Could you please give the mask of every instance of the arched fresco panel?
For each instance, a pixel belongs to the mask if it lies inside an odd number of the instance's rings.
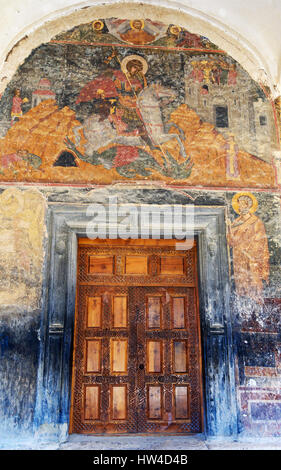
[[[162,181],[170,185],[246,188],[276,188],[273,153],[278,148],[274,109],[264,90],[252,80],[246,71],[228,55],[205,37],[196,35],[179,26],[148,20],[132,20],[108,18],[94,20],[61,34],[34,50],[17,72],[3,94],[0,105],[0,130],[1,180],[50,183],[109,184],[118,181],[147,180]]]

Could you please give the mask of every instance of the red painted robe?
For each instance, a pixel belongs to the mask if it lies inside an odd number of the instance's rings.
[[[18,96],[14,96],[13,98],[11,114],[12,117],[21,117],[22,115],[22,111],[21,106],[23,102],[23,99]]]

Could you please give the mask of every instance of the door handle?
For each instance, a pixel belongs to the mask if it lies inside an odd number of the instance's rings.
[[[139,365],[139,369],[142,370],[144,369],[144,364],[142,363],[140,364]]]

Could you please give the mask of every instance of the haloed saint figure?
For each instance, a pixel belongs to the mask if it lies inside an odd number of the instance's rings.
[[[228,223],[228,228],[227,239],[230,246],[233,250],[233,256],[234,276],[237,295],[249,297],[258,302],[262,302],[263,285],[263,281],[268,282],[269,276],[269,255],[267,238],[263,222],[254,213],[257,209],[258,203],[255,197],[250,193],[243,192],[237,194],[233,197],[232,204],[233,208],[239,215],[232,224]]]

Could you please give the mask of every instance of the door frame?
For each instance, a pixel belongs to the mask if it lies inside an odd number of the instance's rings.
[[[68,436],[71,394],[71,374],[74,328],[77,257],[77,238],[87,236],[86,228],[89,221],[87,210],[90,204],[49,204],[47,211],[47,227],[48,239],[44,267],[43,304],[41,319],[41,327],[39,332],[40,348],[37,383],[37,392],[34,417],[34,435],[39,439],[64,441]],[[221,206],[194,206],[194,234],[197,238],[198,250],[197,254],[199,285],[199,310],[201,329],[203,376],[204,434],[208,437],[229,436],[236,437],[238,430],[238,422],[235,381],[235,367],[229,299],[230,292],[229,263],[225,230],[225,208]],[[104,222],[107,230],[110,226],[110,220],[107,216]]]

